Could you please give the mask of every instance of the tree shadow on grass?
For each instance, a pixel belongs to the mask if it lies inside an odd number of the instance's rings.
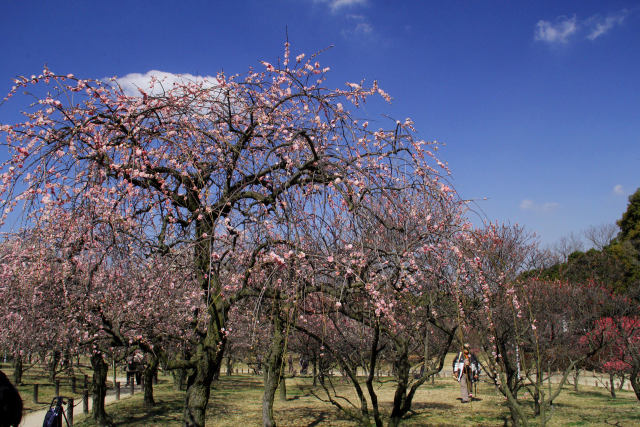
[[[262,377],[252,376],[234,376],[232,377],[221,377],[220,381],[217,381],[212,384],[212,389],[219,390],[242,387],[247,387],[262,386],[263,382]]]
[[[448,411],[453,409],[454,405],[446,403],[438,402],[414,402],[412,405],[412,410],[416,412],[421,411],[437,410]]]
[[[180,400],[158,400],[155,406],[151,408],[147,408],[142,411],[131,410],[129,411],[123,410],[113,415],[114,421],[117,425],[129,425],[133,426],[146,425],[162,425],[166,423],[180,421],[182,417],[183,402],[181,398]]]
[[[587,396],[591,397],[602,398],[606,399],[610,397],[610,393],[608,391],[604,393],[600,391],[594,391],[586,390],[584,391],[569,391],[569,394],[576,397],[583,397]]]
[[[336,410],[329,408],[308,408],[295,408],[287,409],[285,417],[279,417],[278,425],[294,426],[302,426],[313,427],[323,425],[343,425],[337,423],[348,422],[353,422],[353,420]]]

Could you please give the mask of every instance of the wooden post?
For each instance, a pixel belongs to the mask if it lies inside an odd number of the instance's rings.
[[[133,397],[134,393],[134,379],[133,376],[130,382],[130,393]]]
[[[88,401],[89,399],[88,390],[85,388],[83,392],[83,413],[86,414],[88,413]]]
[[[33,393],[33,403],[37,404],[38,402],[38,392],[39,384],[34,384]]]
[[[73,417],[74,403],[74,399],[72,398],[68,398],[67,415],[67,419],[69,426],[73,426]]]
[[[71,385],[72,393],[76,394],[75,393],[77,392],[76,387],[76,379],[75,375],[72,375],[71,380]]]
[[[121,386],[120,382],[116,382],[115,385],[115,392],[116,400],[120,400],[120,386]]]
[[[55,396],[60,396],[60,380],[56,380],[55,383]]]

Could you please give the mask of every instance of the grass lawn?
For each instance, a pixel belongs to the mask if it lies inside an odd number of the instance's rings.
[[[509,413],[503,399],[494,392],[492,385],[481,383],[478,390],[478,399],[469,404],[462,404],[458,399],[459,387],[453,378],[437,378],[434,384],[425,384],[416,395],[413,406],[415,413],[403,423],[408,426],[445,425],[453,426],[468,425],[502,426],[508,418]],[[568,386],[554,403],[553,416],[549,425],[560,426],[601,425],[614,425],[625,426],[640,425],[640,406],[632,392],[618,392],[618,399],[611,399],[606,389],[582,386],[577,394]],[[236,375],[224,377],[213,387],[207,414],[208,425],[232,427],[261,425],[262,378],[258,376]],[[313,396],[314,392],[321,395],[323,389],[312,386],[310,378],[299,377],[287,380],[287,402],[276,399],[274,410],[277,423],[282,426],[355,426],[358,424],[343,416],[331,405]],[[174,391],[170,377],[161,377],[161,381],[155,388],[156,407],[149,410],[142,407],[142,393],[107,406],[107,410],[118,426],[177,426],[181,425],[184,392]],[[380,386],[379,397],[383,411],[389,412],[393,395],[392,382]],[[339,384],[335,389],[343,396],[353,397],[350,386]],[[75,426],[92,426],[91,421],[77,416]]]

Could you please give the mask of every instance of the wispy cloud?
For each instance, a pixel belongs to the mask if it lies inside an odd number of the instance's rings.
[[[373,27],[366,17],[361,15],[350,14],[346,16],[349,27],[350,28],[342,30],[342,35],[347,38],[355,36],[370,36],[373,32]]]
[[[627,10],[623,10],[615,14],[612,14],[606,17],[601,17],[597,16],[591,17],[588,23],[590,29],[586,39],[593,40],[605,34],[613,28],[622,24],[629,13]]]
[[[539,20],[536,25],[534,32],[534,40],[553,45],[564,45],[574,38],[587,39],[592,41],[602,36],[623,23],[630,13],[628,10],[625,9],[603,16],[599,14],[593,15],[584,19],[579,19],[575,15],[570,17],[565,16],[561,16],[555,19],[555,21]]]
[[[574,16],[570,18],[563,17],[558,19],[555,23],[549,21],[541,20],[536,24],[535,36],[534,37],[536,41],[540,41],[552,44],[558,43],[563,44],[567,43],[570,37],[577,32],[578,28],[577,18]]]
[[[617,195],[624,195],[624,189],[622,185],[620,184],[618,184],[613,187],[612,192]]]
[[[197,76],[190,74],[177,74],[155,70],[151,70],[143,74],[141,73],[131,73],[119,78],[115,80],[123,90],[126,95],[133,96],[139,96],[141,90],[152,95],[160,95],[165,91],[172,89],[177,84],[191,82],[203,83],[204,87],[212,87],[217,85],[217,81],[215,77],[209,76]]]
[[[314,2],[327,4],[330,10],[335,13],[342,9],[344,9],[356,6],[362,6],[367,4],[368,0],[314,0]]]
[[[525,211],[529,211],[541,213],[545,213],[553,211],[559,207],[559,203],[555,202],[545,202],[540,204],[533,201],[529,199],[523,199],[520,204],[520,209]]]

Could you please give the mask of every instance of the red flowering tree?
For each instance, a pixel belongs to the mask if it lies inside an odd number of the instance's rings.
[[[616,375],[620,376],[629,375],[629,379],[636,396],[640,401],[640,319],[636,316],[619,315],[614,317],[604,317],[597,320],[594,330],[582,338],[582,342],[604,341],[605,345],[603,350],[594,362],[605,372],[610,375],[609,389],[613,397],[615,397],[615,389],[613,379]],[[625,299],[630,309],[634,304]]]

